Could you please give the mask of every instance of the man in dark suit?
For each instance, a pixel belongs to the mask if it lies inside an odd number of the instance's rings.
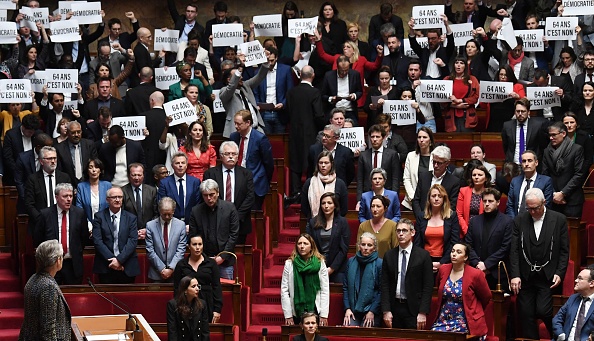
[[[537,172],[537,168],[539,164],[536,154],[530,150],[526,150],[522,155],[522,164],[521,164],[524,174],[514,177],[510,183],[509,188],[506,206],[506,214],[512,218],[514,218],[520,213],[525,211],[525,192],[532,187],[539,188],[543,191],[545,198],[547,207],[551,208],[553,203],[553,184],[550,177]]]
[[[515,116],[516,120],[510,120],[504,123],[501,135],[503,150],[505,154],[505,161],[520,163],[522,153],[528,149],[534,151],[539,159],[542,157],[542,152],[546,143],[544,128],[549,122],[539,117],[529,117],[530,109],[530,104],[529,100],[525,98],[517,99],[514,106],[515,110]],[[524,137],[524,144],[517,136],[517,134]]]
[[[59,136],[59,133],[56,128],[60,119],[67,118],[71,121],[79,119],[79,117],[75,117],[71,109],[64,110],[64,95],[60,93],[54,93],[48,94],[46,88],[44,87],[43,97],[41,103],[39,115],[45,124],[45,128],[44,132],[55,138]],[[48,104],[51,104],[52,108],[50,110]]]
[[[234,257],[228,253],[220,253],[223,252],[234,252],[234,250],[239,232],[239,220],[237,211],[232,203],[219,198],[219,188],[217,182],[211,179],[205,179],[200,186],[200,190],[204,202],[196,206],[192,210],[189,223],[190,227],[189,235],[202,235],[204,239],[204,255],[213,258],[219,266],[221,278],[233,279],[233,266],[235,262]]]
[[[197,22],[197,14],[198,8],[196,4],[192,3],[188,3],[184,15],[180,15],[176,8],[174,0],[167,0],[168,9],[172,19],[174,23],[174,29],[179,30],[180,34],[180,42],[188,42],[188,36],[189,32],[193,30],[199,33],[203,36],[203,40],[202,45],[207,47],[210,45],[203,43],[208,41],[208,36],[204,37],[205,30],[204,27]]]
[[[388,66],[390,68],[392,75],[392,79],[396,80],[396,84],[399,85],[406,83],[408,75],[408,69],[410,58],[404,55],[404,51],[401,48],[401,42],[397,35],[392,35],[387,38],[387,45],[389,53],[383,57],[382,61],[382,65]]]
[[[82,115],[85,121],[97,120],[100,108],[105,106],[109,108],[112,115],[112,117],[119,117],[128,116],[125,111],[123,101],[117,98],[111,97],[111,79],[103,77],[97,80],[97,88],[98,94],[97,98],[90,100],[85,103]]]
[[[585,50],[583,58],[583,72],[577,75],[574,80],[574,88],[573,92],[574,96],[574,99],[583,99],[583,85],[587,82],[594,82],[594,51],[590,50]]]
[[[186,228],[188,228],[188,224],[193,207],[197,205],[201,200],[201,196],[199,188],[200,184],[200,180],[192,176],[186,174],[188,158],[186,154],[182,152],[177,152],[171,157],[171,162],[174,173],[165,178],[160,181],[157,200],[159,201],[164,197],[170,197],[176,201],[174,217],[186,222]]]
[[[368,41],[371,42],[382,39],[381,32],[381,28],[384,24],[388,23],[392,24],[395,30],[395,35],[401,42],[404,37],[404,32],[403,23],[402,19],[398,16],[393,14],[393,9],[392,4],[388,3],[382,3],[380,6],[380,13],[372,16],[369,22],[368,35]]]
[[[157,215],[157,200],[156,202],[157,192],[153,186],[143,184],[145,176],[144,165],[140,163],[133,163],[128,166],[128,175],[129,183],[122,187],[123,195],[124,195],[123,208],[127,211],[136,216],[137,220],[138,234],[138,238],[142,240],[145,238],[146,231],[145,229],[146,223],[154,219]]]
[[[132,214],[122,209],[123,193],[121,189],[117,187],[113,187],[107,191],[107,199],[109,207],[95,214],[94,218],[92,231],[95,248],[95,252],[93,272],[98,274],[101,283],[106,284],[126,284],[133,283],[136,276],[140,274],[140,269],[136,252],[137,240],[137,226],[136,217]]]
[[[17,212],[20,214],[26,214],[24,198],[25,198],[25,185],[30,175],[35,173],[39,170],[41,166],[39,162],[39,152],[43,146],[52,147],[54,141],[48,134],[42,133],[38,133],[33,140],[34,148],[28,151],[19,154],[16,164],[16,170],[14,178],[16,184],[18,196],[17,201]]]
[[[68,139],[56,145],[56,149],[58,157],[58,169],[67,173],[72,180],[77,184],[82,181],[85,171],[84,167],[90,158],[97,158],[97,152],[94,144],[92,141],[82,138],[82,132],[81,123],[72,120],[68,125]]]
[[[254,204],[252,209],[261,211],[264,198],[270,189],[270,183],[274,169],[274,163],[272,155],[272,148],[267,136],[257,130],[252,128],[253,123],[251,111],[245,110],[240,110],[234,115],[235,126],[237,131],[230,135],[230,140],[236,143],[239,147],[239,154],[237,164],[251,171],[253,176],[254,188],[255,193]]]
[[[442,16],[446,30],[447,47],[443,47],[441,41],[441,33],[439,29],[431,29],[427,30],[426,36],[428,40],[428,46],[424,48],[420,46],[415,35],[414,22],[412,17],[409,22],[409,40],[411,48],[419,58],[421,62],[422,74],[423,78],[436,79],[442,79],[449,74],[449,70],[448,65],[450,58],[454,54],[455,47],[453,34],[444,13]]]
[[[472,22],[474,29],[481,27],[485,28],[484,27],[487,15],[487,9],[484,4],[478,5],[472,0],[464,0],[463,5],[463,11],[458,11],[454,13],[452,9],[452,0],[447,0],[445,7],[445,13],[448,19],[451,23],[458,24]]]
[[[554,119],[554,121],[562,121],[564,113],[570,110],[574,97],[573,92],[574,88],[572,82],[563,76],[550,76],[545,69],[544,71],[540,69],[535,71],[534,80],[531,86],[542,87],[547,87],[554,86],[559,87],[555,92],[561,99],[561,106],[557,107],[547,108],[537,111],[537,115],[549,119]],[[582,94],[582,89],[580,89],[578,94]]]
[[[155,91],[150,96],[149,100],[151,109],[140,114],[141,116],[145,116],[146,128],[149,133],[141,143],[145,153],[147,166],[148,165],[164,164],[166,160],[166,151],[159,148],[159,142],[165,125],[166,115],[163,108],[164,98],[163,94],[159,91]],[[153,183],[149,177],[146,177],[147,183]]]
[[[83,209],[72,205],[73,197],[73,188],[71,184],[67,183],[57,183],[55,190],[55,204],[40,211],[40,215],[35,227],[35,246],[47,240],[56,239],[62,244],[64,253],[62,269],[54,276],[59,285],[76,285],[82,283],[83,271],[83,250],[89,237],[89,232],[86,226],[87,222],[85,213]]]
[[[486,188],[482,194],[484,213],[470,219],[469,225],[465,240],[471,247],[471,251],[469,257],[469,264],[484,272],[489,286],[492,290],[496,290],[497,283],[507,283],[507,277],[502,273],[503,278],[498,279],[498,266],[500,261],[508,262],[509,251],[511,246],[511,236],[513,228],[513,219],[498,211],[501,195],[499,191],[493,188]]]
[[[398,153],[395,150],[383,147],[383,142],[387,132],[379,125],[372,125],[369,130],[370,148],[362,152],[358,160],[357,181],[357,201],[360,201],[362,193],[371,190],[371,181],[369,175],[374,168],[381,168],[385,170],[387,174],[385,188],[398,193],[400,188],[401,165]]]
[[[487,15],[502,20],[507,17],[511,19],[514,30],[521,30],[526,29],[524,20],[525,20],[527,14],[530,10],[530,4],[528,1],[520,0],[505,0],[505,3],[496,5],[495,8],[487,8]]]
[[[251,209],[253,205],[255,195],[254,190],[253,177],[251,171],[237,164],[239,149],[236,143],[230,141],[226,141],[221,144],[219,156],[222,164],[208,169],[204,174],[204,180],[208,179],[212,179],[216,181],[223,194],[222,199],[234,203],[238,213],[238,217],[240,225],[236,244],[245,244],[246,236],[252,231],[251,216]]]
[[[86,138],[94,142],[96,149],[99,150],[102,144],[108,142],[109,129],[111,128],[112,124],[112,117],[110,109],[107,107],[101,107],[98,111],[98,116],[96,120],[88,124],[84,134]]]
[[[134,87],[140,84],[140,80],[139,76],[140,70],[145,67],[149,67],[153,69],[158,67],[165,56],[165,51],[163,50],[159,51],[158,55],[153,59],[151,58],[150,51],[152,51],[152,47],[153,39],[151,31],[145,27],[141,27],[137,32],[138,42],[134,48],[133,51],[135,58],[135,69],[130,76],[131,80],[131,87]]]
[[[346,118],[352,118],[356,126],[358,122],[357,106],[357,102],[363,93],[361,86],[361,75],[357,71],[350,69],[350,61],[346,56],[342,55],[337,60],[337,70],[330,71],[325,74],[322,89],[322,99],[324,103],[328,103],[326,112],[327,117],[333,108],[340,108],[344,109]]]
[[[451,152],[449,148],[444,146],[438,146],[432,151],[433,163],[433,171],[428,171],[420,174],[412,203],[414,213],[417,220],[422,219],[429,194],[429,190],[433,184],[441,184],[445,189],[448,194],[451,209],[455,212],[456,208],[457,200],[460,188],[460,179],[453,175],[447,171],[451,156]]]
[[[2,149],[4,160],[4,168],[3,185],[15,185],[16,164],[19,154],[32,149],[32,137],[40,127],[41,124],[38,115],[27,115],[22,120],[22,124],[7,131],[5,135]]]
[[[518,336],[530,339],[539,339],[539,331],[537,319],[542,320],[552,336],[552,322],[553,312],[552,295],[560,292],[561,284],[566,272],[569,258],[568,228],[565,216],[552,210],[545,208],[546,201],[541,190],[537,188],[531,188],[526,195],[526,203],[527,211],[520,214],[515,218],[510,255],[510,265],[511,289],[514,294],[518,295],[517,301],[518,316],[522,316],[522,333]]]
[[[552,209],[563,214],[568,217],[574,217],[581,218],[583,208],[583,204],[585,200],[582,185],[586,176],[583,170],[584,155],[583,148],[567,136],[567,127],[561,122],[556,122],[549,126],[548,131],[551,142],[544,152],[542,173],[551,177],[553,186],[553,204]]]
[[[414,224],[411,220],[404,218],[398,222],[396,231],[398,238],[399,246],[387,251],[383,259],[381,281],[381,305],[383,313],[383,320],[388,328],[426,329],[427,316],[430,312],[431,300],[434,278],[431,258],[428,252],[422,248],[414,245],[412,241],[415,234]]]
[[[104,38],[98,40],[98,45],[103,41],[107,42],[112,46],[116,43],[126,50],[131,49],[132,44],[137,38],[137,32],[140,27],[138,20],[135,17],[133,12],[130,11],[125,13],[125,16],[129,19],[133,29],[132,33],[126,32],[121,32],[122,25],[122,21],[118,18],[113,18],[109,19],[107,23],[109,31],[109,35]]]
[[[333,125],[326,125],[324,128],[321,143],[317,142],[309,147],[307,177],[311,177],[316,166],[316,161],[320,153],[325,150],[332,152],[334,157],[334,167],[338,178],[342,179],[347,187],[351,182],[355,175],[354,155],[350,148],[349,148],[337,143],[340,138],[340,128]]]
[[[592,307],[592,301],[594,293],[594,269],[591,264],[588,268],[581,270],[576,279],[574,289],[576,293],[570,296],[566,302],[560,309],[553,319],[553,340],[587,340],[591,333],[594,332],[594,317]]]
[[[127,166],[133,163],[138,163],[145,164],[145,154],[140,142],[125,139],[124,131],[122,127],[115,125],[109,129],[108,143],[102,144],[98,152],[98,156],[105,166],[104,180],[112,182],[112,185],[119,186],[123,186],[128,183],[128,179],[126,175]]]
[[[161,91],[153,85],[153,81],[154,73],[152,68],[147,66],[142,68],[139,73],[140,84],[135,87],[128,90],[125,100],[125,110],[128,116],[137,116],[151,109],[149,97],[156,91]]]
[[[232,23],[227,16],[227,4],[224,2],[219,0],[213,5],[213,10],[215,17],[207,21],[205,25],[203,44],[209,50],[209,42],[208,38],[212,33],[212,26],[216,25]],[[214,57],[218,60],[223,59],[225,51],[225,47],[220,46],[218,47],[213,47],[214,53]]]

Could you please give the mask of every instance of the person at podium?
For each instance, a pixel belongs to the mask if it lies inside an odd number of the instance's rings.
[[[200,286],[196,278],[189,276],[185,276],[180,280],[176,296],[167,303],[167,324],[168,340],[173,341],[206,341],[210,340],[209,324],[210,320],[206,306],[206,302],[198,297]]]

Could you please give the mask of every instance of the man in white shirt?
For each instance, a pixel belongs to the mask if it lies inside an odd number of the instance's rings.
[[[553,330],[554,332],[553,339],[559,341],[571,341],[586,340],[590,334],[594,331],[594,317],[591,310],[594,297],[594,269],[591,264],[588,268],[584,269],[580,272],[575,280],[574,290],[577,292],[571,296],[561,308],[555,316],[553,320]]]

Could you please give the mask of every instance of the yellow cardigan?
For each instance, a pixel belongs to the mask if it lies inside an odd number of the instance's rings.
[[[12,114],[8,111],[4,110],[0,112],[0,119],[3,123],[3,128],[1,137],[3,142],[3,140],[5,135],[8,130],[12,129],[13,125],[13,123]],[[28,110],[21,111],[19,114],[20,122],[27,115],[31,114],[32,113],[36,115],[40,114],[39,113],[39,107],[37,110],[32,112]]]

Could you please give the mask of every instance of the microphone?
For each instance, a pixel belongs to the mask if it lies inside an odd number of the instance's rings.
[[[266,338],[268,333],[268,329],[267,328],[263,328],[262,331],[262,341],[266,341]]]

